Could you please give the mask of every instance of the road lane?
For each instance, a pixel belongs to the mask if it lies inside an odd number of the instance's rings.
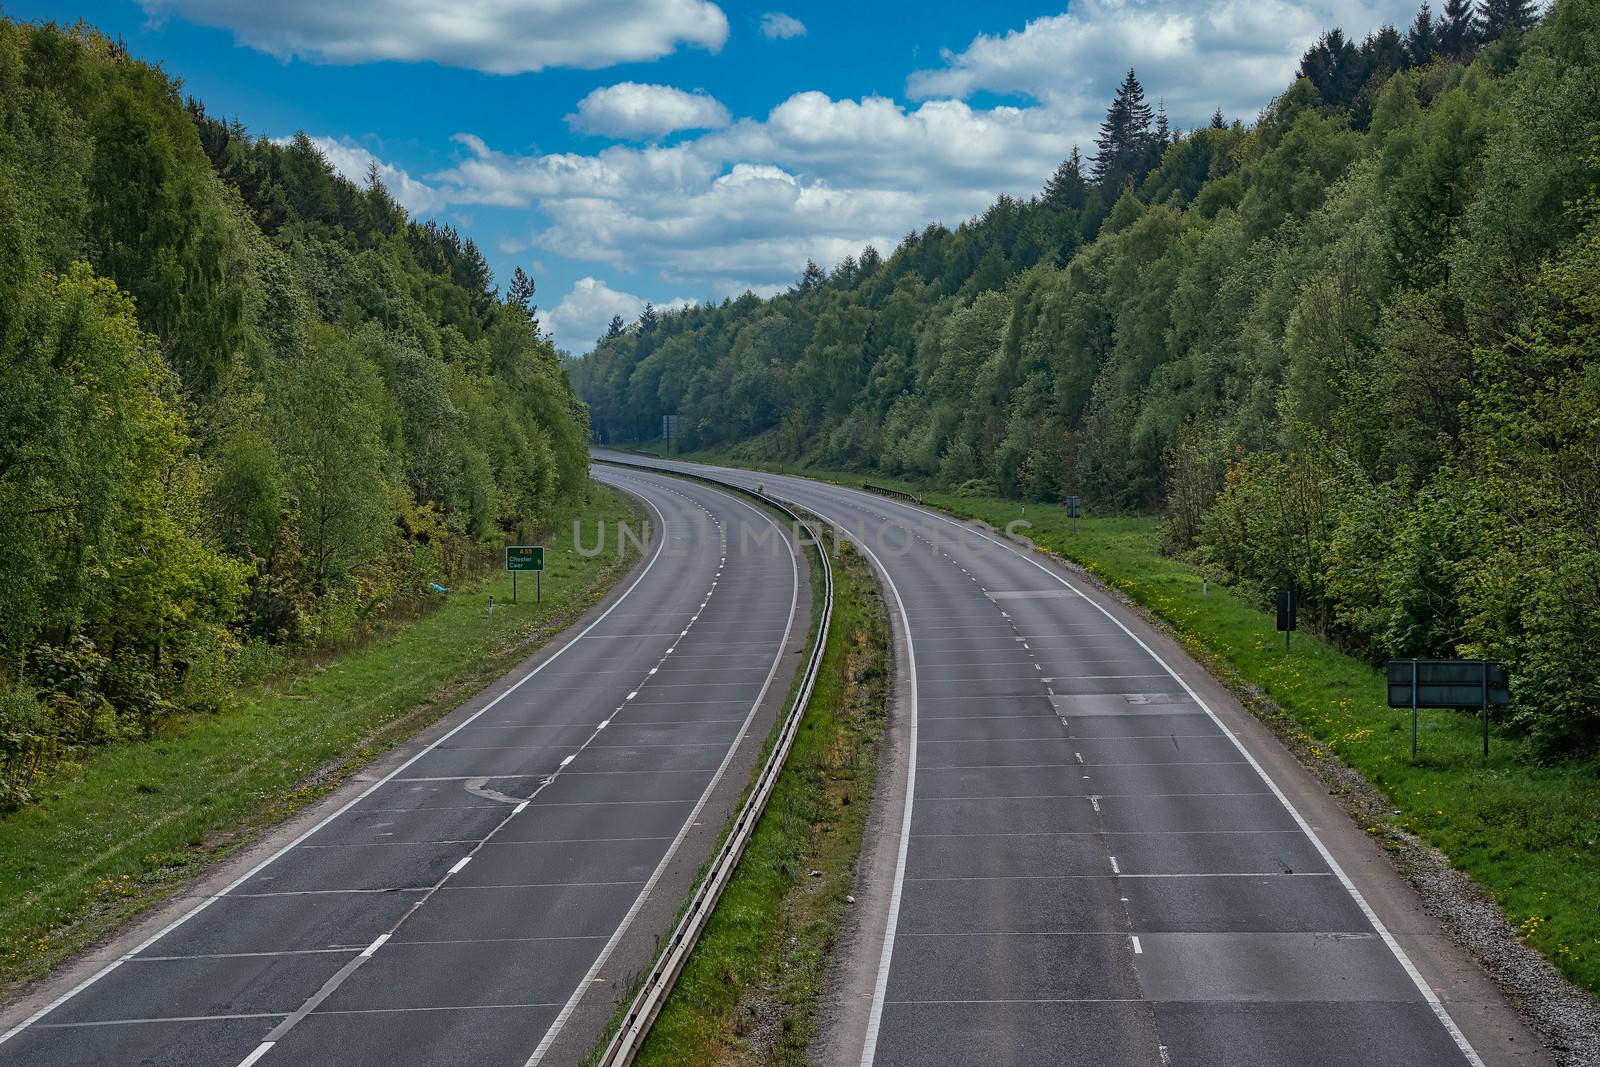
[[[596,1039],[625,980],[605,968],[626,938],[630,968],[641,964],[710,848],[723,808],[736,796],[801,657],[792,654],[805,637],[802,565],[767,515],[732,494],[660,476],[604,471],[597,475],[645,499],[661,531],[633,585],[588,627],[509,690],[474,713],[458,713],[438,739],[299,838],[10,1034],[0,1046],[0,1064],[420,1064],[576,1062]],[[761,551],[732,551],[758,530],[766,540]]]
[[[1144,641],[1062,575],[1009,546],[897,501],[807,480],[687,465],[691,470],[766,489],[853,533],[885,575],[911,697],[902,817],[887,905],[859,1051],[862,1064],[984,1063],[1251,1064],[1457,1064],[1482,1062],[1434,991],[1286,796],[1193,689]]]

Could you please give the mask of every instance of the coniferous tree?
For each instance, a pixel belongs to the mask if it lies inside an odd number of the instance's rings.
[[[1115,189],[1141,176],[1140,169],[1147,159],[1154,137],[1152,130],[1153,112],[1145,100],[1144,91],[1131,67],[1119,87],[1096,139],[1097,154],[1094,163],[1094,178],[1108,189]]]
[[[1227,128],[1227,124],[1222,110],[1219,106],[1214,112],[1210,122],[1210,128],[1214,130],[1222,130]]]
[[[613,316],[608,326],[605,336],[606,339],[613,339],[621,336],[625,329],[625,322],[621,315],[618,314]]]
[[[652,332],[657,326],[659,322],[659,316],[651,302],[647,301],[638,320],[641,332],[646,333]]]
[[[1477,35],[1472,0],[1445,0],[1442,17],[1439,23],[1437,52],[1452,58],[1462,58],[1475,47]]]
[[[1425,0],[1408,30],[1405,45],[1406,55],[1410,66],[1424,66],[1430,62],[1438,48],[1439,28],[1433,17],[1430,6]]]
[[[536,291],[536,285],[532,278],[526,273],[522,267],[518,266],[514,270],[511,282],[508,289],[507,302],[532,313],[531,301]]]
[[[803,294],[813,291],[824,283],[826,276],[820,267],[816,264],[814,260],[808,259],[805,267],[797,286],[797,291]]]
[[[1327,31],[1303,56],[1297,76],[1309,80],[1324,103],[1336,106],[1347,106],[1354,98],[1364,80],[1362,56],[1339,28]]]
[[[1164,107],[1164,101],[1158,101],[1155,123],[1155,142],[1157,155],[1172,143],[1173,137],[1169,119]]]
[[[1365,39],[1360,50],[1361,62],[1358,74],[1363,84],[1375,74],[1385,77],[1406,66],[1406,53],[1405,40],[1393,26],[1385,25]]]
[[[1525,31],[1533,26],[1537,18],[1532,0],[1481,0],[1475,23],[1479,40],[1485,43],[1495,41],[1513,31]]]
[[[1075,144],[1069,157],[1061,163],[1046,184],[1043,195],[1043,202],[1058,211],[1081,210],[1085,202],[1088,188],[1083,172],[1081,153]]]

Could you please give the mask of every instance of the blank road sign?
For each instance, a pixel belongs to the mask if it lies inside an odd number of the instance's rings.
[[[1390,660],[1387,666],[1388,703],[1390,707],[1403,708],[1413,706],[1413,676],[1416,680],[1415,706],[1422,708],[1478,708],[1486,703],[1497,706],[1509,704],[1510,697],[1507,679],[1503,668],[1498,662],[1478,660]]]

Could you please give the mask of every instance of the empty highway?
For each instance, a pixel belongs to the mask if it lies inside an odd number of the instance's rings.
[[[584,1059],[675,912],[744,785],[801,658],[810,616],[805,565],[767,515],[735,495],[677,479],[608,470],[597,475],[645,500],[659,532],[637,570],[591,615],[502,682],[430,730],[376,774],[333,797],[315,820],[169,909],[162,917],[8,1017],[0,1064],[59,1067],[95,1065],[572,1064]],[[761,550],[734,550],[759,536]]]
[[[1502,998],[1418,908],[1385,860],[1316,783],[1220,686],[1136,615],[1037,555],[898,500],[803,479],[686,465],[799,504],[853,535],[881,571],[897,649],[896,695],[875,836],[864,853],[859,906],[819,1062],[871,1065],[972,1064],[1260,1065],[1444,1065],[1548,1062]]]

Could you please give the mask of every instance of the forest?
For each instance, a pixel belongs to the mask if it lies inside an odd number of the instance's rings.
[[[305,651],[336,647],[391,610],[418,608],[435,586],[482,567],[487,547],[543,527],[586,494],[588,416],[530,306],[534,283],[519,269],[502,297],[478,248],[452,228],[410,220],[373,173],[363,187],[338,177],[305,135],[277,144],[210,115],[171,77],[90,28],[0,22],[0,591],[0,810],[26,803],[38,778],[100,744],[151,737],[181,715],[218,710],[237,686]]]
[[[677,449],[891,475],[967,494],[1049,502],[1079,494],[1093,513],[1160,512],[1168,547],[1265,606],[1276,586],[1298,589],[1302,616],[1343,647],[1376,662],[1392,656],[1487,656],[1507,663],[1516,696],[1506,721],[1531,761],[1593,757],[1600,743],[1600,0],[1558,0],[1541,12],[1522,0],[1452,0],[1437,14],[1425,3],[1407,28],[1384,27],[1357,42],[1334,28],[1307,50],[1295,80],[1250,123],[1217,113],[1205,128],[1174,130],[1130,70],[1087,153],[1076,146],[1033,198],[1000,197],[979,219],[909,233],[888,256],[870,247],[827,270],[810,262],[789,291],[619,320],[572,372],[600,440],[635,441],[657,437],[664,413],[679,415]]]

